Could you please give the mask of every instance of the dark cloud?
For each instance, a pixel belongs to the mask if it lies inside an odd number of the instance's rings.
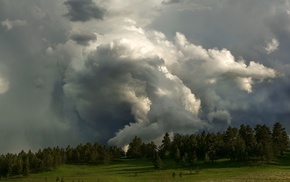
[[[102,45],[98,47],[96,51],[92,52],[85,63],[85,68],[80,71],[69,70],[64,87],[65,94],[73,99],[80,117],[90,128],[88,135],[95,134],[102,140],[107,140],[111,138],[110,144],[116,144],[122,146],[128,143],[134,136],[138,134],[145,140],[149,141],[162,136],[164,132],[173,130],[179,133],[188,133],[199,128],[205,127],[206,123],[202,121],[196,116],[197,112],[194,108],[198,108],[199,103],[190,92],[177,78],[169,78],[169,73],[164,72],[159,68],[165,66],[164,61],[156,56],[143,55],[138,50],[130,49],[130,44],[123,43],[122,41],[115,41],[107,45]],[[173,86],[176,90],[170,90]],[[137,57],[130,57],[135,54]]]
[[[22,149],[36,149],[46,146],[67,145],[90,141],[122,145],[127,144],[136,134],[146,141],[158,139],[166,132],[187,134],[205,129],[209,131],[222,131],[229,125],[237,126],[242,123],[254,125],[258,123],[269,124],[279,121],[286,125],[288,133],[290,126],[286,124],[290,114],[289,78],[290,6],[286,1],[232,0],[209,0],[157,1],[153,0],[115,1],[102,1],[102,6],[112,12],[105,18],[105,10],[90,0],[79,1],[37,0],[16,1],[2,0],[0,4],[0,101],[1,121],[0,144],[4,146],[0,152],[18,152]],[[97,23],[71,23],[74,22],[86,22],[94,19],[104,19]],[[64,4],[67,8],[66,18],[61,18],[64,13],[60,5]],[[105,32],[96,41],[95,32]],[[177,3],[173,6],[163,6],[163,4]],[[86,46],[92,43],[97,47]]]
[[[94,34],[89,32],[83,31],[81,31],[77,30],[79,31],[74,31],[70,33],[69,38],[76,42],[77,44],[85,46],[89,45],[89,42],[95,41],[97,40],[97,36]]]
[[[0,65],[0,101],[1,119],[0,124],[2,129],[1,133],[0,142],[5,144],[5,148],[0,148],[0,153],[11,152],[18,152],[23,149],[26,150],[31,149],[36,151],[39,147],[62,145],[72,142],[71,144],[78,143],[79,132],[75,130],[73,126],[78,122],[72,119],[68,121],[68,116],[60,117],[61,110],[54,107],[55,104],[61,102],[56,95],[53,90],[62,90],[61,84],[56,84],[61,78],[60,64],[67,65],[69,59],[65,59],[65,52],[62,51],[59,57],[55,56],[49,56],[49,50],[55,48],[59,44],[66,42],[66,33],[69,29],[66,23],[59,19],[59,15],[62,11],[57,10],[57,4],[43,0],[39,1],[30,0],[17,3],[5,0],[0,2],[0,21],[8,19],[12,29],[8,31],[4,28],[0,27],[0,52],[1,56]],[[26,25],[19,26],[19,19],[26,21]],[[65,137],[62,137],[63,133],[75,139],[70,140]],[[38,14],[34,14],[34,9],[38,9]]]
[[[92,19],[96,19],[99,20],[104,18],[105,12],[106,12],[104,8],[98,6],[91,0],[69,0],[63,3],[67,7],[68,11],[64,16],[74,22],[81,21],[79,22],[84,22],[88,21]]]
[[[170,4],[179,3],[182,1],[180,0],[163,0],[162,3],[163,4]]]

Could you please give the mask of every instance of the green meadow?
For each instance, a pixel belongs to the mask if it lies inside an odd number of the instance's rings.
[[[164,170],[157,170],[153,169],[152,161],[143,159],[133,160],[126,159],[115,161],[108,165],[91,166],[89,165],[63,165],[56,170],[38,174],[31,174],[27,177],[18,177],[7,179],[3,179],[1,180],[27,182],[55,182],[57,177],[67,182],[142,182],[166,181],[170,182],[175,181],[251,181],[290,181],[290,153],[281,157],[269,164],[263,164],[261,163],[257,164],[241,162],[233,162],[225,160],[216,161],[212,163],[200,163],[190,167],[181,167],[175,164],[175,162],[171,160],[163,160]],[[173,177],[173,173],[176,173],[175,177]]]

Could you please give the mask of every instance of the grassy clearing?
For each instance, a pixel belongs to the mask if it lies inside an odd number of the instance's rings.
[[[57,177],[64,178],[65,182],[83,182],[128,182],[148,182],[163,181],[167,182],[197,181],[249,181],[290,181],[290,154],[288,154],[269,165],[254,165],[249,168],[247,164],[227,161],[217,161],[213,163],[209,163],[205,164],[201,163],[197,165],[199,169],[199,174],[194,173],[197,166],[193,167],[192,174],[190,172],[190,168],[180,168],[172,160],[163,161],[166,168],[166,170],[154,170],[152,166],[152,162],[148,160],[119,160],[110,165],[97,166],[77,165],[64,165],[52,172],[37,174],[32,174],[28,177],[24,177],[11,179],[7,181],[34,182],[55,182]],[[173,179],[172,174],[174,171],[176,175]],[[179,173],[183,174],[181,178]]]

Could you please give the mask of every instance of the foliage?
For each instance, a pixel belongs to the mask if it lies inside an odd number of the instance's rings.
[[[31,151],[26,152],[22,151],[18,154],[8,154],[0,156],[0,177],[9,177],[22,175],[27,176],[33,173],[39,173],[47,171],[51,171],[56,169],[60,166],[64,164],[96,164],[94,165],[102,164],[106,164],[115,159],[124,156],[124,152],[119,148],[115,147],[107,148],[96,143],[93,145],[90,143],[83,145],[79,144],[76,148],[72,148],[69,146],[65,149],[58,147],[51,148],[49,147],[42,150],[41,149],[34,153]]]
[[[163,164],[162,160],[159,155],[158,152],[155,152],[154,156],[153,161],[154,168],[159,170],[163,168]]]
[[[280,123],[275,123],[272,130],[265,125],[257,125],[254,129],[249,126],[241,125],[240,128],[228,127],[226,131],[222,133],[210,133],[202,132],[198,134],[184,135],[176,134],[172,141],[168,133],[164,135],[161,146],[157,147],[154,142],[144,143],[139,137],[135,136],[129,146],[126,157],[141,160],[141,158],[152,159],[154,168],[157,169],[163,169],[167,167],[163,161],[170,160],[175,161],[177,165],[184,167],[194,167],[202,161],[206,164],[214,163],[214,161],[228,159],[232,161],[253,163],[262,162],[270,162],[274,159],[284,155],[288,148],[289,139],[285,129]],[[119,160],[126,155],[120,148],[113,146],[108,148],[97,143],[93,144],[87,143],[78,145],[74,148],[68,145],[65,149],[59,147],[39,149],[36,153],[30,151],[26,152],[22,151],[18,154],[8,154],[0,156],[0,178],[9,178],[15,176],[28,176],[34,173],[38,173],[56,170],[61,166],[65,164],[80,164],[93,165],[108,164],[115,160]]]
[[[207,163],[197,162],[194,166],[182,167],[175,163],[173,159],[162,159],[164,168],[163,170],[154,170],[152,166],[152,161],[144,158],[136,160],[128,159],[123,159],[117,160],[108,165],[76,165],[68,164],[60,166],[58,169],[48,172],[34,174],[30,174],[29,176],[21,178],[10,178],[6,181],[29,182],[55,182],[58,176],[60,180],[63,178],[65,182],[79,182],[77,181],[90,182],[102,181],[109,182],[146,182],[150,181],[154,182],[163,181],[172,182],[203,181],[210,181],[214,182],[231,181],[239,182],[250,181],[289,181],[290,177],[289,164],[290,166],[290,154],[286,152],[283,156],[279,157],[272,163],[266,165],[262,164],[253,166],[249,166],[249,163],[241,161],[219,160],[215,160],[214,162]],[[183,174],[182,178],[178,177],[181,171]],[[175,173],[175,178],[173,178],[173,173]],[[190,169],[192,169],[192,175],[190,170]]]
[[[133,158],[140,158],[142,157],[141,146],[142,148],[142,143],[143,143],[141,139],[141,138],[138,137],[136,135],[132,141],[131,143],[130,141],[129,148],[126,155],[128,156],[126,157]]]

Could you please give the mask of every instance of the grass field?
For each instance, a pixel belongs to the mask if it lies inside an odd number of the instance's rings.
[[[122,160],[116,161],[112,164],[108,165],[95,166],[79,165],[64,165],[54,171],[38,174],[32,174],[27,177],[8,179],[8,181],[33,182],[55,182],[57,177],[61,178],[63,177],[65,182],[143,182],[166,181],[170,182],[185,181],[246,181],[290,181],[290,153],[268,165],[253,165],[250,167],[243,163],[239,163],[227,161],[217,161],[213,163],[205,163],[198,164],[199,171],[198,175],[195,171],[196,165],[190,173],[190,168],[179,168],[174,162],[169,160],[164,162],[166,169],[158,171],[153,169],[151,160]],[[172,177],[173,172],[175,172],[177,176]],[[178,173],[183,173],[181,178]]]

